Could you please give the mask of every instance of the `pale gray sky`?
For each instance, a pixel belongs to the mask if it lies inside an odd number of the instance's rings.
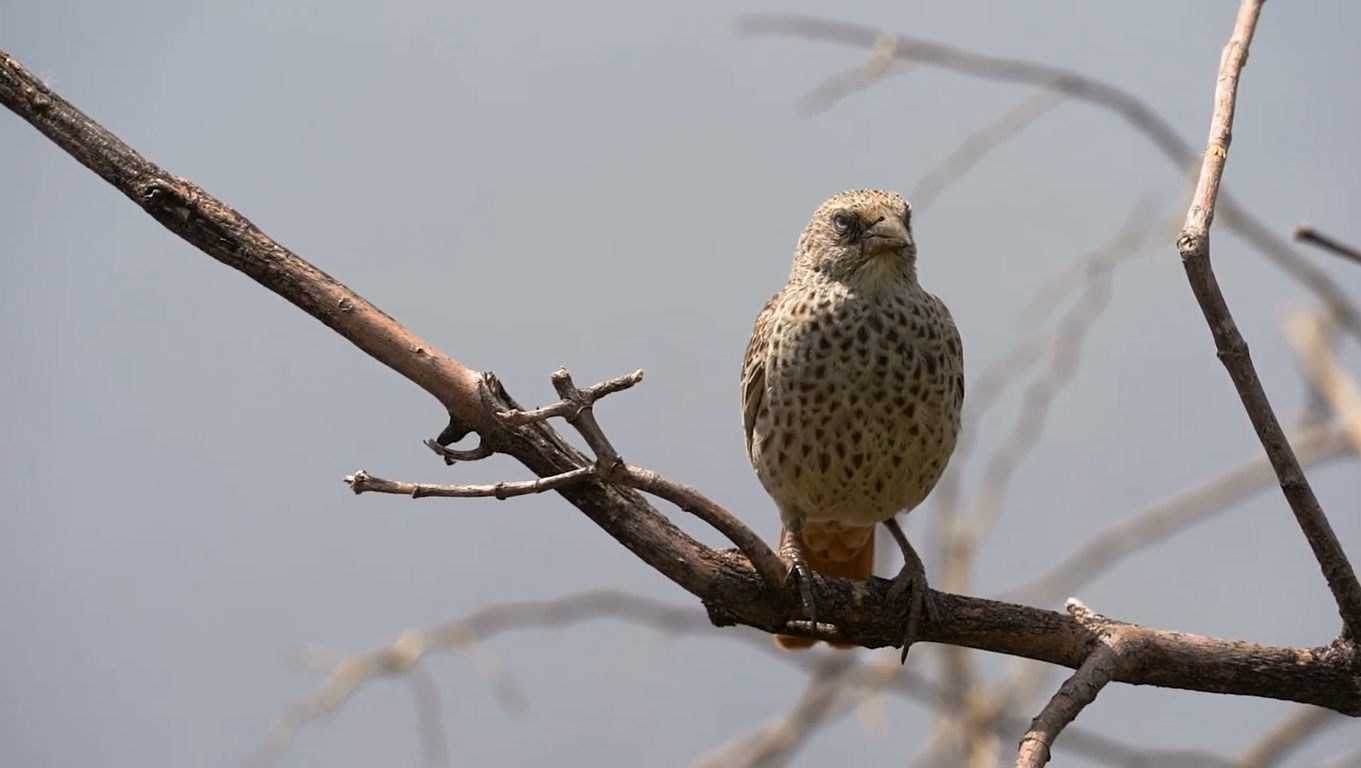
[[[648,3],[199,2],[45,0],[0,8],[0,46],[149,158],[228,202],[273,236],[466,364],[496,371],[523,403],[551,400],[548,372],[567,364],[582,384],[642,367],[647,381],[598,410],[627,459],[702,488],[769,537],[777,520],[743,455],[737,408],[737,367],[757,309],[783,283],[798,230],[823,198],[848,187],[907,189],[969,133],[1030,93],[924,68],[889,80],[811,119],[794,112],[800,94],[861,55],[835,46],[731,34],[734,14],[774,10],[820,13],[993,53],[1044,60],[1122,85],[1161,111],[1194,146],[1204,143],[1216,67],[1237,3],[934,2]],[[286,667],[285,651],[304,640],[361,651],[407,627],[447,619],[490,603],[614,586],[686,604],[693,602],[555,497],[459,502],[351,495],[340,479],[357,468],[400,479],[471,483],[526,476],[506,460],[446,469],[420,444],[443,426],[432,399],[273,295],[187,246],[16,117],[0,114],[0,249],[8,269],[0,290],[0,464],[9,510],[0,517],[0,764],[20,766],[235,766],[281,710],[320,679]],[[983,552],[975,591],[986,595],[1031,575],[1113,520],[1257,449],[1169,243],[1121,270],[1113,302]],[[434,659],[455,765],[680,765],[787,707],[803,678],[746,645],[704,639],[667,643],[653,631],[599,621],[567,630],[506,635],[489,644],[525,687],[530,711],[508,718],[464,660]],[[1058,267],[1107,240],[1142,195],[1174,208],[1182,175],[1110,113],[1065,103],[955,186],[916,221],[923,283],[947,299],[962,329],[971,377],[1020,338],[1019,310]],[[1359,5],[1343,0],[1267,4],[1244,82],[1226,185],[1281,234],[1304,219],[1355,243],[1361,190]],[[1283,500],[1272,492],[1127,561],[1079,593],[1092,607],[1123,619],[1191,632],[1303,645],[1327,643],[1339,625],[1329,593]],[[1133,743],[1232,751],[1288,709],[1273,702],[1116,685],[1106,690],[1079,723]],[[337,717],[303,732],[282,765],[415,765],[420,755],[408,690],[387,680],[362,690]],[[1213,240],[1219,275],[1273,399],[1287,417],[1302,402],[1300,380],[1278,328],[1279,307],[1305,293],[1226,232]],[[853,717],[819,735],[795,764],[901,764],[926,734],[925,709],[893,699],[886,734],[868,735]],[[1361,558],[1357,465],[1345,461],[1310,473],[1345,547]],[[1290,765],[1311,765],[1359,738],[1351,724],[1318,740]],[[1361,269],[1306,253],[1361,299]],[[982,428],[990,445],[1009,429],[1015,398]]]

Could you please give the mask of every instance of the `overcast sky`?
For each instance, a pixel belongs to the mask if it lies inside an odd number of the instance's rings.
[[[157,164],[198,184],[464,364],[495,371],[522,403],[553,400],[548,373],[567,364],[582,384],[643,367],[647,380],[597,410],[627,460],[700,487],[769,538],[777,517],[744,458],[736,388],[740,358],[758,308],[785,280],[798,231],[821,200],[848,187],[884,187],[905,193],[969,133],[1025,98],[1031,90],[919,67],[810,118],[795,109],[807,89],[861,59],[859,51],[795,39],[738,39],[730,23],[739,12],[785,10],[829,15],[988,52],[1059,64],[1123,86],[1161,112],[1194,147],[1204,145],[1217,66],[1236,2],[846,2],[536,3],[42,1],[0,8],[0,46]],[[0,114],[0,357],[0,473],[7,491],[0,532],[0,764],[19,766],[232,766],[260,740],[279,711],[322,679],[287,666],[287,650],[304,641],[363,651],[410,627],[452,618],[489,604],[611,586],[689,606],[693,602],[556,497],[452,501],[352,495],[340,479],[358,469],[408,481],[483,482],[527,476],[508,460],[446,468],[420,444],[445,423],[432,399],[291,306],[180,241],[15,116]],[[982,549],[973,592],[989,595],[1034,574],[1117,518],[1259,450],[1168,239],[1120,271],[1114,296],[1033,457],[1019,470],[997,529]],[[786,708],[804,681],[787,666],[740,642],[662,638],[653,630],[595,621],[575,628],[498,636],[488,645],[525,688],[529,710],[509,717],[464,659],[432,659],[456,765],[681,765]],[[1167,213],[1179,206],[1182,174],[1110,112],[1068,102],[991,157],[916,219],[922,282],[947,301],[962,330],[970,379],[1024,336],[1019,312],[1050,274],[1108,239],[1143,197]],[[1343,0],[1267,3],[1244,80],[1225,185],[1279,234],[1303,220],[1358,243],[1361,5]],[[1122,619],[1190,632],[1297,645],[1327,644],[1340,624],[1327,588],[1283,499],[1273,491],[1124,562],[1078,593],[1091,607]],[[1078,722],[1131,743],[1232,753],[1289,709],[1275,702],[1115,685]],[[1272,400],[1289,422],[1304,392],[1278,321],[1282,307],[1307,293],[1225,230],[1216,229],[1213,257]],[[407,687],[385,680],[362,690],[337,717],[303,731],[281,765],[418,765],[420,750]],[[930,720],[921,705],[890,700],[882,733],[849,718],[818,736],[795,764],[899,764],[922,744]],[[1341,461],[1309,473],[1345,547],[1361,559],[1358,465]],[[1312,765],[1359,739],[1351,723],[1316,741],[1290,765]],[[1361,301],[1361,269],[1306,252]],[[1020,399],[1014,395],[981,428],[987,446],[1006,435]],[[909,536],[925,537],[926,507],[909,519]]]

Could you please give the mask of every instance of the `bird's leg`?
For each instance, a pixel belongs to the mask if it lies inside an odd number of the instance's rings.
[[[781,543],[779,555],[789,564],[789,576],[797,580],[804,611],[816,632],[817,628],[817,605],[812,572],[804,555],[801,534],[803,526],[802,520],[794,519],[785,524],[786,535]]]
[[[888,596],[890,601],[898,601],[906,589],[911,589],[902,648],[901,661],[905,663],[908,651],[915,639],[923,609],[933,623],[939,620],[939,609],[934,596],[928,585],[924,565],[895,518],[889,518],[883,522],[898,545],[904,557],[904,565],[893,581]]]

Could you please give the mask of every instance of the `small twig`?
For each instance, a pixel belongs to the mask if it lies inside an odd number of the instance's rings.
[[[604,397],[630,388],[642,381],[645,373],[640,369],[628,374],[604,381],[578,391],[572,384],[570,375],[565,368],[559,368],[551,377],[555,387],[562,399],[556,403],[526,411],[506,411],[498,414],[505,424],[512,426],[545,421],[550,418],[561,417],[570,423],[579,416],[584,409],[589,408],[597,401]],[[558,386],[567,386],[566,395]]]
[[[561,399],[557,402],[530,410],[506,410],[497,414],[504,424],[513,427],[561,417],[581,434],[596,457],[594,464],[533,481],[496,483],[492,485],[444,485],[407,483],[383,480],[360,472],[345,479],[357,493],[368,491],[426,496],[507,498],[556,490],[593,477],[608,482],[619,483],[667,500],[713,527],[731,541],[749,560],[768,586],[779,589],[784,585],[787,573],[785,565],[760,537],[728,511],[693,488],[669,480],[653,471],[625,464],[594,417],[593,404],[603,397],[630,388],[642,380],[644,373],[640,370],[581,389],[577,388],[567,368],[559,368],[551,374],[552,384]],[[432,441],[426,441],[436,451],[447,451]]]
[[[1356,248],[1324,234],[1307,224],[1296,225],[1292,233],[1292,238],[1297,241],[1313,245],[1323,250],[1352,261],[1361,265],[1361,251]]]
[[[596,456],[595,473],[604,480],[619,483],[664,499],[705,522],[729,539],[749,560],[768,586],[779,588],[785,584],[787,570],[782,561],[758,535],[725,509],[693,488],[668,480],[655,472],[625,464],[604,433],[594,415],[592,404],[606,395],[629,388],[643,378],[642,370],[594,385],[583,390],[576,387],[568,370],[560,367],[551,376],[552,385],[562,399],[557,403],[531,411],[502,413],[508,424],[523,424],[557,416],[562,417],[580,433]]]
[[[494,455],[494,450],[487,443],[479,441],[478,445],[473,449],[463,450],[450,448],[433,439],[428,439],[423,442],[428,448],[443,458],[446,464],[451,466],[458,462],[470,462],[479,461]]]
[[[1133,644],[1134,638],[1125,632],[1122,625],[1108,620],[1092,611],[1076,599],[1070,599],[1066,607],[1071,615],[1081,624],[1097,633],[1101,642],[1072,676],[1065,681],[1036,718],[1020,741],[1016,763],[1017,768],[1036,768],[1049,762],[1052,747],[1056,738],[1115,676],[1118,666]]]
[[[1293,712],[1255,740],[1235,761],[1240,768],[1269,768],[1280,763],[1287,754],[1299,747],[1310,738],[1327,727],[1341,722],[1343,718],[1338,712],[1305,705],[1294,708]]]
[[[595,466],[587,466],[545,478],[539,478],[535,480],[476,485],[458,485],[419,483],[390,480],[373,476],[362,470],[344,478],[356,495],[367,492],[408,495],[413,498],[436,497],[469,498],[493,498],[504,500],[513,497],[553,491],[588,479],[596,473]]]
[[[581,434],[596,457],[596,464],[606,478],[610,472],[621,461],[618,453],[603,432],[594,416],[593,408],[594,402],[608,392],[626,388],[642,378],[642,370],[583,391],[576,387],[568,370],[561,367],[551,374],[550,379],[557,392],[569,409],[562,415],[568,423]]]
[[[1346,639],[1361,639],[1361,585],[1285,436],[1250,359],[1248,347],[1237,327],[1216,278],[1210,259],[1209,235],[1230,140],[1238,85],[1263,0],[1243,0],[1230,41],[1224,49],[1215,91],[1215,106],[1199,180],[1177,246],[1187,277],[1216,343],[1219,357],[1233,381],[1245,409],[1274,468],[1287,501],[1313,551],[1338,606]]]
[[[618,467],[612,474],[612,480],[668,501],[703,521],[721,533],[743,553],[768,585],[777,588],[784,586],[788,569],[775,552],[753,531],[727,510],[693,488],[670,480],[653,471],[625,464]]]

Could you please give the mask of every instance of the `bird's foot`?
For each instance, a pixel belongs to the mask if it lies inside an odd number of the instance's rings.
[[[779,555],[789,564],[787,579],[794,579],[799,590],[803,610],[816,632],[818,630],[816,590],[813,572],[808,564],[798,540],[796,531],[791,533],[782,544]]]
[[[906,564],[892,582],[888,595],[890,602],[897,602],[902,599],[904,592],[909,590],[906,623],[902,644],[901,661],[905,663],[908,652],[915,640],[922,615],[926,614],[930,621],[935,622],[939,620],[939,607],[935,599],[935,595],[928,584],[925,572],[918,561],[916,569]]]
[[[906,622],[902,645],[901,662],[905,663],[909,649],[916,640],[917,632],[923,612],[933,624],[941,617],[934,593],[929,587],[923,563],[908,540],[895,519],[891,518],[884,523],[902,551],[904,564],[898,575],[894,578],[888,593],[888,601],[896,603],[902,599],[904,592],[909,590]]]

